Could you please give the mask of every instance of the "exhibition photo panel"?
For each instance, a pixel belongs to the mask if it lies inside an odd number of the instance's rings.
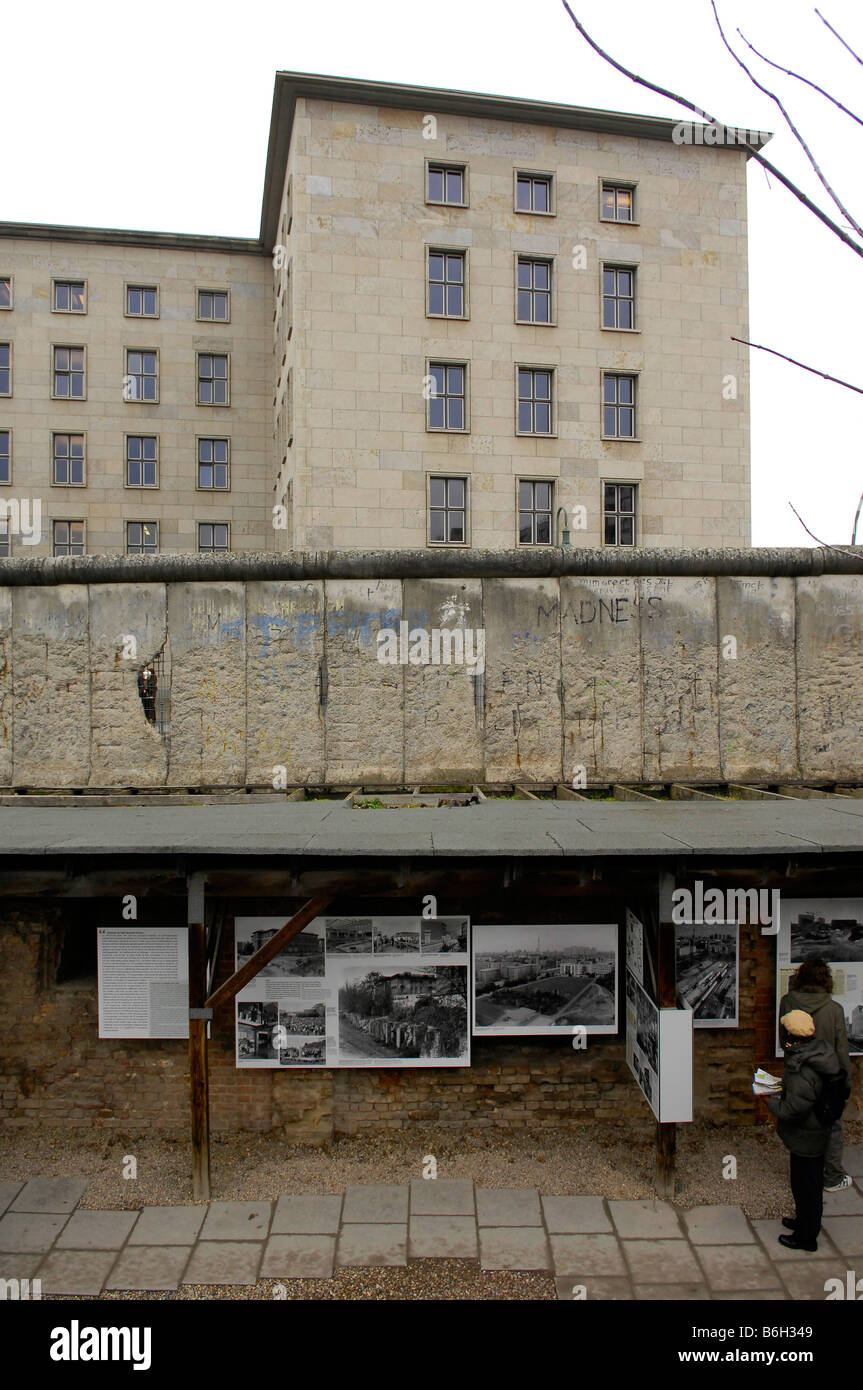
[[[777,1015],[779,1001],[788,991],[791,979],[799,965],[808,959],[819,958],[829,965],[833,979],[833,999],[843,1008],[851,1056],[863,1056],[863,899],[818,898],[804,899],[783,898],[781,902],[780,927],[777,937]],[[777,1056],[783,1055],[779,1042],[777,1021]]]
[[[588,1034],[615,1034],[617,1030],[617,981],[618,923],[528,925],[474,924],[472,933],[474,1036],[551,1036],[572,1033],[574,1026],[584,1027]]]

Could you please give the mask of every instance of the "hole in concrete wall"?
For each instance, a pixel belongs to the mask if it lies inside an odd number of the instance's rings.
[[[138,692],[145,717],[160,735],[168,735],[170,727],[170,670],[164,646],[138,671],[137,684]]]

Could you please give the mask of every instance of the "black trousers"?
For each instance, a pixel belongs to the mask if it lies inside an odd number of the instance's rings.
[[[823,1203],[824,1156],[806,1157],[790,1153],[790,1182],[795,1205],[795,1235],[801,1241],[807,1244],[815,1242],[821,1228]]]

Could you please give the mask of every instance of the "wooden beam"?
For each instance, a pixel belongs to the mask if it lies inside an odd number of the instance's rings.
[[[189,1013],[189,1044],[192,1168],[193,1197],[197,1200],[209,1200],[210,1192],[209,1109],[207,1039],[207,1021],[204,1016],[207,990],[207,948],[204,915],[204,878],[202,874],[192,874],[188,881]],[[202,1016],[192,1018],[193,1011]]]
[[[288,941],[298,934],[316,917],[326,910],[332,900],[332,895],[320,895],[311,899],[288,921],[242,966],[226,981],[206,999],[206,1007],[214,1009],[235,995],[258,974],[260,970],[274,958]]]

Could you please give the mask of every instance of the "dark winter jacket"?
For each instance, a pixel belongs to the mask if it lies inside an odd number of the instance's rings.
[[[799,1009],[811,1015],[815,1024],[815,1037],[824,1041],[835,1049],[839,1064],[851,1078],[851,1069],[849,1049],[844,1010],[827,991],[820,989],[790,990],[780,1001],[779,1012],[780,1019],[793,1009]],[[779,1030],[780,1042],[783,1048],[789,1036],[780,1023]]]
[[[839,1063],[835,1050],[827,1043],[816,1037],[801,1040],[786,1048],[782,1093],[768,1097],[768,1107],[778,1120],[778,1134],[791,1153],[805,1157],[816,1157],[825,1153],[831,1128],[823,1126],[815,1116],[813,1107],[821,1091],[824,1077],[839,1073]]]

